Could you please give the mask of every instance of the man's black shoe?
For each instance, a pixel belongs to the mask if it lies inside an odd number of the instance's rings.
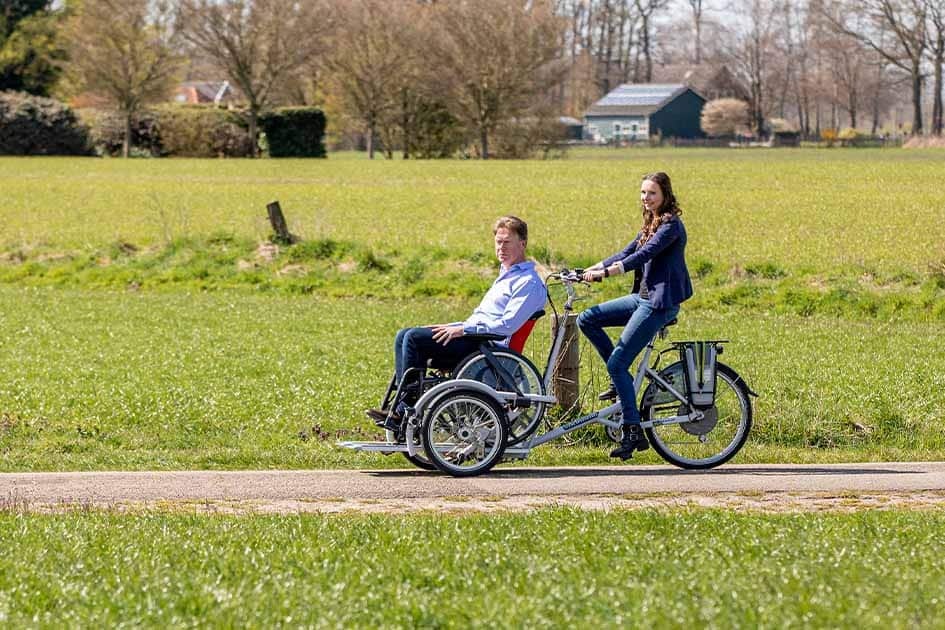
[[[377,426],[387,428],[386,425],[389,417],[399,426],[402,419],[401,415],[396,413],[397,412],[390,413],[386,410],[376,409],[369,409],[364,413],[374,421]]]
[[[620,445],[610,453],[610,457],[619,458],[624,461],[631,458],[635,451],[643,451],[649,449],[649,444],[640,424],[623,425],[623,434]]]
[[[608,390],[603,392],[598,395],[598,399],[602,401],[614,401],[617,399],[618,395],[615,385],[611,384]]]

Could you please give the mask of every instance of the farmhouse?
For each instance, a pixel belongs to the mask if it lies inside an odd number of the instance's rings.
[[[174,100],[179,103],[196,104],[200,103],[227,104],[235,101],[235,93],[229,81],[188,81],[179,85],[175,92]]]
[[[632,140],[645,140],[651,136],[686,138],[704,137],[700,125],[700,115],[706,99],[685,84],[623,84],[595,103],[584,115],[585,139],[601,143],[606,142]]]

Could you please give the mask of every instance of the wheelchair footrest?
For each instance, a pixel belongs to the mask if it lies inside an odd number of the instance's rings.
[[[408,446],[404,443],[378,442],[366,442],[344,441],[336,443],[338,446],[362,452],[375,452],[387,454],[402,452],[408,452]]]

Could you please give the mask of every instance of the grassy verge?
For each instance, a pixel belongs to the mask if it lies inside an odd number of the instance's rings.
[[[662,627],[939,627],[944,584],[942,531],[945,516],[936,512],[869,512],[844,514],[753,515],[709,510],[587,512],[563,509],[547,509],[527,514],[478,515],[214,517],[158,513],[119,515],[96,511],[56,516],[0,513],[0,546],[18,551],[0,558],[0,621],[13,626],[168,626],[465,627],[572,627],[593,624]]]
[[[0,291],[0,462],[2,470],[127,469],[402,466],[404,460],[356,454],[333,447],[340,439],[370,439],[379,434],[361,413],[381,396],[391,370],[390,343],[398,327],[450,320],[471,307],[467,300],[405,302],[394,300],[325,298],[234,293],[122,292],[2,287]],[[939,323],[862,321],[777,314],[695,310],[684,314],[672,338],[732,338],[722,360],[736,368],[761,395],[756,401],[756,425],[748,448],[737,461],[830,461],[880,458],[939,459],[945,452],[945,359],[932,340],[945,332]],[[607,449],[600,433],[593,433],[582,448],[542,448],[529,463],[604,463]],[[540,366],[550,340],[547,322],[541,323],[527,349]],[[582,372],[585,380],[600,374],[600,362],[585,346]]]
[[[246,293],[306,294],[342,297],[392,297],[416,299],[482,296],[498,271],[493,254],[485,249],[465,254],[440,248],[402,250],[394,248],[374,249],[368,244],[324,238],[282,247],[220,233],[211,236],[178,238],[165,245],[142,248],[124,241],[68,252],[22,246],[0,254],[0,283],[64,288],[175,291],[237,290]],[[753,312],[768,311],[806,316],[823,315],[884,320],[889,318],[945,321],[945,261],[914,272],[897,265],[882,269],[860,264],[844,265],[829,271],[817,266],[789,269],[770,261],[747,264],[715,262],[695,256],[689,262],[696,290],[695,298],[686,304],[687,310],[735,308]],[[601,258],[584,256],[563,260],[546,248],[532,247],[539,263],[548,267],[587,266]],[[597,290],[600,299],[625,293],[629,281],[612,281]]]
[[[515,212],[530,221],[532,246],[564,260],[601,257],[621,248],[638,228],[637,187],[641,174],[662,169],[672,174],[690,236],[689,255],[722,267],[772,264],[789,272],[809,265],[828,274],[838,267],[858,265],[883,272],[924,272],[929,264],[945,260],[945,222],[941,221],[940,151],[831,151],[812,150],[745,152],[722,150],[650,150],[587,153],[596,158],[541,162],[302,160],[202,160],[0,159],[2,252],[34,247],[67,253],[123,241],[141,248],[166,245],[177,239],[223,233],[257,242],[269,234],[264,205],[279,198],[294,232],[309,240],[326,239],[362,243],[376,250],[444,250],[462,255],[478,252],[489,242],[488,225],[498,215]]]

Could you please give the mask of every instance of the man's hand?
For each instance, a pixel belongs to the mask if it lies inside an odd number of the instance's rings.
[[[461,323],[456,325],[437,325],[431,326],[433,333],[433,341],[446,345],[453,339],[463,336],[464,332]]]

